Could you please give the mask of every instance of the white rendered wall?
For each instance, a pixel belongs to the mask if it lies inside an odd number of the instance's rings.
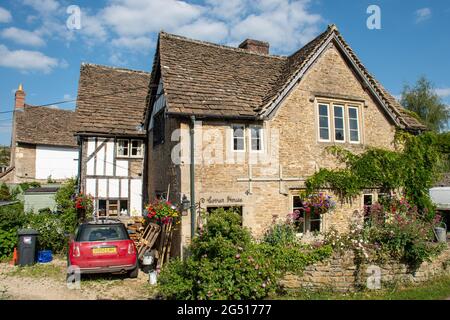
[[[60,147],[36,146],[36,158],[35,165],[36,179],[47,179],[50,175],[52,179],[65,179],[77,176],[78,166],[78,149]]]
[[[130,184],[130,205],[131,215],[141,215],[142,211],[142,180],[140,179],[131,179]]]

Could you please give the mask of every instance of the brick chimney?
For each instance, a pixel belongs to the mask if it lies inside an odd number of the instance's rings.
[[[261,54],[269,54],[269,51],[270,43],[252,39],[246,39],[246,40],[242,42],[239,46],[239,48],[246,50],[250,52]]]
[[[25,100],[26,93],[24,92],[22,84],[20,84],[18,89],[15,93],[15,110],[24,110]]]

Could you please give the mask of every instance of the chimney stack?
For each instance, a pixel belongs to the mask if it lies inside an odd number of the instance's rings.
[[[250,52],[261,54],[264,54],[269,55],[269,51],[270,43],[252,39],[246,39],[246,40],[242,42],[239,46],[239,48],[246,50]]]
[[[23,88],[22,84],[20,84],[18,89],[15,94],[15,110],[22,110],[24,109],[25,101],[25,97],[26,95],[23,89]]]

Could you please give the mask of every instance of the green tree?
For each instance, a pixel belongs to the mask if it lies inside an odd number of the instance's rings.
[[[0,146],[0,165],[3,166],[9,166],[10,164],[10,148],[6,146]]]
[[[436,93],[432,84],[426,77],[422,76],[418,80],[414,86],[405,85],[402,93],[401,104],[407,109],[415,113],[429,129],[438,132],[446,128],[449,120],[450,113],[449,108]]]

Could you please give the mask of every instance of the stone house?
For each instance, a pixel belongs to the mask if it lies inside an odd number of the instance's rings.
[[[191,212],[184,210],[176,247],[181,250],[191,239],[192,212],[209,211],[218,207],[235,207],[242,213],[243,225],[249,227],[257,237],[261,235],[276,217],[283,219],[302,203],[298,192],[304,188],[304,180],[321,168],[335,168],[340,165],[335,157],[326,152],[327,147],[337,145],[359,153],[369,146],[392,149],[395,132],[400,129],[416,133],[426,128],[406,112],[393,96],[370,74],[333,24],[324,32],[290,56],[277,56],[269,54],[269,43],[248,39],[236,48],[194,40],[162,32],[159,35],[150,85],[149,106],[146,112],[145,125],[148,132],[147,162],[148,176],[147,185],[149,200],[168,193],[169,201],[181,205],[191,199]],[[363,194],[351,203],[338,203],[336,210],[321,217],[305,216],[304,232],[323,231],[333,227],[344,232],[353,221],[360,219],[364,205],[376,200],[376,190],[367,190],[367,194]],[[193,164],[191,160],[191,145],[193,150]]]
[[[26,94],[21,84],[15,94],[15,101],[10,152],[10,167],[0,175],[0,180],[9,183],[19,183],[32,181],[47,182],[49,178],[53,181],[62,181],[77,175],[78,155],[77,144],[74,134],[74,111],[46,107],[34,106],[25,103]]]
[[[119,216],[142,215],[143,195],[144,154],[146,142],[146,133],[142,126],[142,122],[145,109],[150,74],[145,72],[110,67],[91,64],[82,64],[80,72],[76,112],[76,134],[80,151],[79,184],[80,191],[90,195],[94,198],[95,212],[103,216]]]

